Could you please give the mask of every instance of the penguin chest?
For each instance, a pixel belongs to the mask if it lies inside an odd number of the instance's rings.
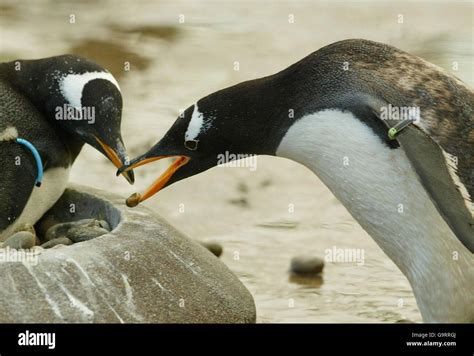
[[[390,258],[394,261],[411,283],[417,301],[425,321],[461,321],[472,320],[473,315],[465,312],[470,308],[474,291],[474,261],[471,254],[459,241],[438,211],[405,153],[402,147],[392,149],[367,125],[349,112],[334,110],[325,110],[301,118],[292,125],[283,138],[276,152],[278,156],[288,158],[303,164],[316,174]],[[452,259],[453,250],[460,256],[457,260]],[[433,291],[432,280],[436,280],[437,288]]]
[[[278,147],[277,155],[292,159],[308,167],[322,180],[353,216],[377,241],[393,246],[393,237],[402,234],[406,240],[417,235],[439,234],[426,227],[451,233],[435,208],[428,194],[422,185],[416,172],[402,148],[391,148],[366,124],[347,111],[327,110],[305,116],[294,123],[289,129]]]
[[[451,243],[457,247],[459,242],[434,205],[428,193],[424,188],[417,173],[402,148],[391,148],[367,125],[351,113],[334,110],[326,110],[305,116],[294,123],[289,129],[278,147],[277,155],[292,159],[306,166],[316,174],[361,225],[400,267],[413,268],[412,264],[407,263],[407,249],[411,250],[414,258],[424,253],[431,247],[438,247],[432,241],[437,241],[441,245]]]
[[[0,232],[0,241],[3,241],[9,237],[15,230],[18,227],[25,224],[29,224],[33,225],[43,216],[45,212],[51,208],[63,193],[66,188],[69,178],[70,167],[56,167],[45,170],[41,187],[34,187],[27,202],[18,218],[2,232]]]

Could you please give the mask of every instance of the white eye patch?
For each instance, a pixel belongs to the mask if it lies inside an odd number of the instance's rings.
[[[196,141],[196,138],[202,133],[206,132],[211,126],[211,120],[205,120],[203,114],[199,111],[197,103],[194,106],[192,116],[188,125],[185,135],[185,141]]]
[[[82,92],[85,85],[92,80],[97,79],[104,79],[109,81],[115,85],[120,92],[119,84],[113,76],[113,75],[107,72],[88,72],[81,74],[69,74],[62,78],[60,82],[60,89],[63,96],[68,101],[70,105],[77,108],[81,108],[81,104]]]

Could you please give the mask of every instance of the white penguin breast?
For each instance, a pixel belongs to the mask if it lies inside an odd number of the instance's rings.
[[[66,168],[62,167],[56,167],[58,168],[47,169],[44,173],[41,187],[34,187],[26,204],[22,212],[12,225],[0,233],[0,241],[3,241],[9,237],[17,227],[26,224],[35,224],[43,215],[43,214],[53,206],[63,193],[67,185],[69,177],[70,167]]]
[[[294,123],[283,138],[277,150],[277,155],[291,159],[308,167],[321,179],[349,211],[379,244],[387,244],[392,250],[394,260],[402,257],[397,255],[404,252],[393,249],[394,245],[403,245],[416,234],[429,235],[431,229],[447,230],[452,237],[452,233],[441,217],[421,183],[417,174],[402,148],[391,149],[366,125],[349,112],[342,112],[338,110],[326,110],[305,116]],[[393,236],[405,235],[403,241],[394,241]],[[412,241],[415,247],[422,239]],[[421,250],[427,247],[419,246]]]
[[[322,180],[351,214],[396,264],[410,281],[424,320],[428,322],[473,320],[474,315],[471,307],[474,293],[474,260],[471,253],[462,245],[441,216],[421,183],[420,179],[402,148],[391,149],[366,125],[349,112],[342,112],[338,110],[325,110],[301,118],[290,127],[277,149],[277,155],[291,159],[308,167]],[[454,250],[461,256],[457,261],[451,257]],[[433,289],[432,280],[436,281],[437,288]]]

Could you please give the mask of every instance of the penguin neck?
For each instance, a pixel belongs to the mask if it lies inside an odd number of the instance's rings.
[[[389,148],[372,129],[349,112],[326,110],[305,116],[294,123],[284,136],[275,155],[294,160],[308,167],[323,181],[350,213],[394,262],[410,281],[419,307],[425,321],[465,321],[474,320],[474,315],[465,312],[473,309],[469,305],[472,301],[474,281],[474,263],[471,254],[460,242],[440,215],[423,187],[402,148]]]
[[[28,61],[18,60],[13,62],[3,63],[2,62],[0,71],[3,78],[7,80],[13,88],[14,88],[33,103],[38,110],[44,114],[47,110],[53,96],[50,94],[57,92],[57,83],[54,75],[47,75],[48,71],[44,70],[49,64],[49,60],[38,60]]]
[[[69,150],[71,157],[72,162],[74,162],[77,157],[85,144],[85,142],[59,127],[57,131],[61,139]]]

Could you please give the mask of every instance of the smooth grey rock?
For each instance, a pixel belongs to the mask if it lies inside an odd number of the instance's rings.
[[[204,247],[217,257],[219,257],[221,256],[223,251],[223,247],[219,244],[215,242],[201,242],[201,245]]]
[[[28,231],[21,231],[16,233],[11,236],[6,240],[4,242],[2,247],[4,248],[9,247],[15,249],[29,249],[35,246],[35,242],[36,238],[35,235]]]
[[[65,237],[61,237],[49,241],[41,245],[44,249],[47,249],[61,244],[64,245],[70,245],[73,243],[69,238]]]
[[[312,256],[308,256],[305,255],[301,256],[297,256],[291,259],[290,271],[296,274],[316,274],[321,273],[324,267],[324,260],[318,257]]]
[[[83,187],[70,187],[45,217],[52,214],[57,221],[79,220],[91,217],[108,220],[112,231],[100,237],[66,247],[45,249],[38,255],[37,265],[14,262],[0,262],[0,300],[9,302],[0,303],[0,322],[7,323],[90,323],[246,323],[255,322],[256,314],[253,298],[236,276],[218,258],[209,258],[209,252],[199,244],[185,237],[153,212],[142,206],[130,209],[125,206],[125,199],[105,192]],[[69,212],[72,202],[75,206],[75,214]],[[31,308],[33,295],[35,303]]]

